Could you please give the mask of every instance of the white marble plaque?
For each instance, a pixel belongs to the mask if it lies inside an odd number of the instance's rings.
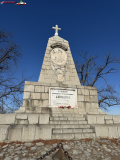
[[[65,88],[53,87],[49,87],[49,107],[57,107],[62,106],[66,107],[71,106],[71,108],[77,108],[77,89]]]

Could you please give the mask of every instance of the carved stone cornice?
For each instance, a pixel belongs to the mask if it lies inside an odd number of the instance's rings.
[[[69,48],[65,45],[61,43],[55,43],[50,46],[52,49],[57,48],[61,48],[65,51],[69,50],[67,49]]]

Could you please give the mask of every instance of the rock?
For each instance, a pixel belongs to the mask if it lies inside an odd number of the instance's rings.
[[[3,160],[11,160],[11,158],[9,157],[7,157]]]
[[[88,151],[84,151],[84,152],[86,156],[90,156],[90,153]]]
[[[36,150],[36,147],[32,147],[29,149],[33,150]]]
[[[74,150],[73,149],[73,154],[78,155],[78,151]],[[68,154],[69,154],[69,153],[68,152]]]
[[[9,146],[8,143],[7,145],[5,145],[1,148],[3,149]]]
[[[0,153],[0,157],[3,157],[4,153]]]
[[[24,145],[30,147],[34,145],[31,143],[25,143]]]
[[[43,146],[45,144],[41,142],[37,143],[36,142],[36,146],[40,147],[38,146]]]

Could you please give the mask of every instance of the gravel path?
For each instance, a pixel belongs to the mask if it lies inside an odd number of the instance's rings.
[[[0,143],[0,160],[34,160],[43,155],[48,151],[49,151],[54,147],[56,147],[58,143],[62,142],[64,150],[68,151],[69,156],[72,157],[73,160],[120,160],[120,138],[118,139],[93,139],[73,140],[50,140],[44,141],[46,140],[41,140],[30,142],[14,142]],[[47,156],[46,159],[51,160],[51,156]]]

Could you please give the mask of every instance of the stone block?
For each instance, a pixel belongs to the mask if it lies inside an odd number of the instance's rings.
[[[36,107],[35,112],[37,113],[41,113],[41,109],[42,111],[41,107]]]
[[[92,100],[90,96],[84,96],[84,100],[90,102],[92,102]]]
[[[15,124],[24,125],[28,125],[29,123],[29,121],[25,119],[16,119],[15,122]]]
[[[96,109],[94,108],[98,109],[99,108],[98,103],[91,103],[91,109]]]
[[[8,136],[8,129],[10,125],[0,125],[0,142],[2,142],[6,140],[7,140]]]
[[[104,115],[96,115],[96,123],[99,124],[105,124]]]
[[[39,124],[49,124],[49,116],[50,118],[49,114],[40,114],[39,117]]]
[[[50,83],[50,86],[53,87],[59,87],[59,84],[57,83]]]
[[[84,89],[84,95],[89,95],[89,90],[88,89]]]
[[[35,92],[44,92],[44,86],[35,86]]]
[[[97,88],[92,86],[84,86],[85,89],[90,89],[88,90],[94,89],[92,90],[97,90]]]
[[[120,138],[120,126],[118,126],[118,135]]]
[[[86,102],[84,102],[85,106],[85,109],[89,110],[91,108],[90,103]]]
[[[45,92],[49,92],[49,87],[45,86]]]
[[[120,123],[120,116],[116,116],[118,115],[114,116],[113,117],[114,124]]]
[[[84,96],[82,95],[78,95],[77,97],[77,101],[80,102],[80,101],[84,101]]]
[[[90,103],[94,102],[98,103],[98,97],[96,96],[85,96],[85,101],[92,102]]]
[[[23,105],[22,107],[20,107],[17,111],[16,109],[15,113],[25,113],[26,109]]]
[[[16,114],[16,119],[27,119],[27,114]]]
[[[25,81],[25,85],[34,85],[32,86],[36,85],[40,85],[40,82],[37,82]]]
[[[22,139],[22,127],[24,126],[20,125],[11,125],[9,128],[8,141],[21,141]]]
[[[92,125],[95,127],[96,137],[99,138],[99,137],[104,138],[108,138],[109,137],[109,133],[108,126],[102,125]]]
[[[35,140],[35,138],[36,126],[34,125],[29,125],[25,126],[24,124],[22,131],[22,141],[31,141]]]
[[[105,119],[111,120],[109,119],[111,119],[112,121],[113,117],[112,115],[105,115]]]
[[[35,107],[40,106],[41,106],[42,100],[34,100],[34,106],[37,106]]]
[[[87,115],[87,118],[86,116],[88,123],[89,124],[96,124],[97,122],[97,120],[96,115]]]
[[[34,100],[30,99],[27,99],[23,100],[23,106],[25,107],[29,107],[34,105]]]
[[[113,124],[113,120],[111,119],[107,119],[105,120],[106,124]]]
[[[50,69],[48,70],[52,69],[51,66],[51,65],[46,66],[46,69]],[[49,55],[49,57],[50,57],[50,56]]]
[[[28,118],[29,124],[38,124],[39,116],[39,114],[28,114]]]
[[[35,139],[36,139],[50,140],[51,139],[52,131],[52,126],[48,125],[41,125],[43,126],[39,125],[41,126],[36,126]]]
[[[42,93],[41,99],[48,99],[49,98],[49,94],[47,93]]]
[[[78,94],[83,95],[84,95],[84,89],[79,88],[78,90]]]
[[[15,122],[15,114],[0,114],[0,124],[14,124]]]
[[[31,93],[31,99],[40,99],[41,98],[40,93]]]
[[[90,95],[98,96],[97,95],[97,90],[92,90],[94,89],[90,90]]]
[[[107,115],[107,113],[102,111],[101,109],[98,109],[99,114],[102,114]]]
[[[49,105],[48,100],[34,100],[34,106],[39,107],[48,107]]]
[[[78,102],[78,108],[84,108],[84,102]]]
[[[118,130],[117,126],[113,126],[115,125],[111,126],[108,126],[108,133],[110,138],[118,138],[119,134],[118,135]]]
[[[49,105],[49,101],[47,100],[42,100],[42,107],[48,107]]]
[[[24,91],[29,92],[34,92],[34,85],[25,85],[24,87]]]
[[[24,99],[29,99],[30,97],[30,92],[24,92],[23,100]]]

